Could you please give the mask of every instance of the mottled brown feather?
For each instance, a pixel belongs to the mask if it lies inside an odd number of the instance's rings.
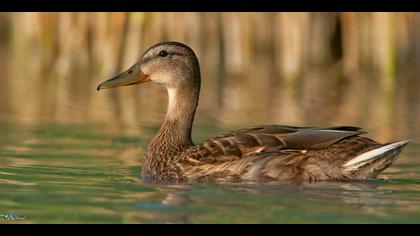
[[[370,139],[358,135],[364,134],[358,127],[342,126],[326,128],[302,127],[274,125],[263,125],[245,128],[209,139],[197,146],[192,143],[191,134],[192,126],[199,99],[201,80],[199,62],[193,50],[186,45],[176,42],[164,42],[155,45],[147,50],[135,65],[139,73],[147,75],[151,82],[158,82],[167,88],[169,98],[167,114],[163,123],[158,132],[147,147],[143,161],[142,170],[143,176],[149,179],[161,181],[264,181],[297,180],[307,181],[320,180],[336,180],[374,177],[392,163],[408,141],[395,142],[389,146],[383,146]],[[159,56],[162,51],[166,51],[166,57]],[[114,87],[117,77],[110,80]],[[372,149],[376,149],[368,153],[364,153]]]
[[[341,129],[340,127],[328,128],[313,128],[272,125],[263,125],[242,129],[226,134],[221,135],[207,140],[200,144],[186,151],[186,155],[190,155],[201,161],[202,158],[207,160],[221,155],[228,156],[236,156],[241,158],[250,153],[258,151],[267,151],[271,152],[290,149],[293,150],[301,150],[322,149],[345,138],[362,134],[357,127],[348,127]],[[207,148],[210,152],[202,152],[203,147]],[[216,145],[217,142],[223,145],[224,154],[220,145]]]
[[[259,181],[300,180],[308,181],[315,180],[342,179],[352,178],[342,171],[341,165],[361,153],[379,146],[379,144],[367,138],[358,136],[363,133],[360,128],[347,126],[327,128],[298,127],[271,125],[265,125],[242,129],[206,140],[202,144],[189,148],[182,153],[179,166],[181,166],[183,178],[195,181],[230,181],[234,180]]]

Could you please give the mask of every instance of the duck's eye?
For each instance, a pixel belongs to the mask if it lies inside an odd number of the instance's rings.
[[[168,52],[164,50],[163,50],[159,52],[159,56],[162,57],[166,57],[168,54]]]

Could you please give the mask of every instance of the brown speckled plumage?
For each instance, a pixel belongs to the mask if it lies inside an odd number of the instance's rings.
[[[165,42],[156,45],[147,50],[134,66],[120,75],[99,85],[98,89],[136,84],[150,81],[163,84],[167,89],[169,97],[168,111],[165,119],[158,133],[148,145],[142,165],[143,176],[154,181],[216,182],[237,181],[277,181],[288,180],[301,181],[340,180],[374,178],[382,171],[392,164],[408,141],[380,144],[368,138],[360,136],[364,133],[357,127],[345,126],[325,128],[283,126],[277,125],[264,125],[251,127],[239,130],[209,139],[198,145],[194,145],[191,140],[191,131],[200,92],[200,70],[198,61],[193,51],[186,45],[174,42]]]

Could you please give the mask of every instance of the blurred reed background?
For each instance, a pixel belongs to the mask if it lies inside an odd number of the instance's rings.
[[[166,111],[166,92],[162,87],[150,84],[96,92],[96,85],[133,64],[148,47],[163,40],[176,40],[190,45],[196,52],[202,68],[202,92],[196,121],[200,124],[216,124],[227,129],[256,124],[280,124],[314,126],[354,125],[364,127],[372,136],[380,141],[405,137],[419,138],[420,112],[420,15],[416,13],[0,13],[0,120],[27,124],[50,123],[72,123],[95,124],[128,132],[139,132],[143,126],[160,124]]]

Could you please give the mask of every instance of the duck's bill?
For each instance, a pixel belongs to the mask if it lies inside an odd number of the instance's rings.
[[[150,78],[141,71],[138,65],[134,65],[133,67],[111,79],[108,80],[100,84],[97,88],[97,90],[106,89],[122,86],[126,86],[144,83],[150,81]]]

